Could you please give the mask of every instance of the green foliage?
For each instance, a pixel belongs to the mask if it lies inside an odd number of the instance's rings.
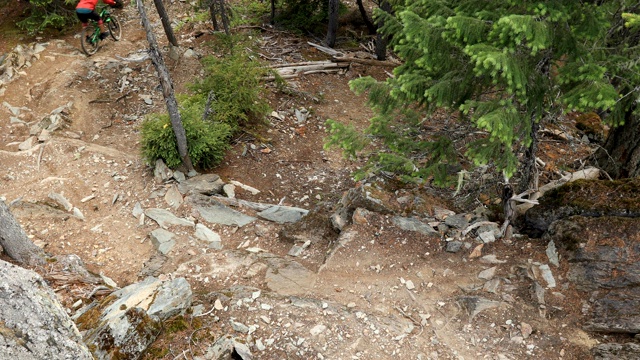
[[[589,2],[545,1],[415,0],[394,2],[395,16],[378,10],[375,18],[384,20],[383,34],[392,36],[391,44],[396,54],[405,61],[395,69],[393,77],[381,83],[367,77],[352,81],[351,88],[359,93],[367,90],[370,105],[376,112],[366,133],[376,139],[380,139],[385,146],[384,155],[371,155],[371,161],[380,163],[371,166],[412,177],[442,176],[443,165],[457,162],[450,145],[435,134],[426,133],[422,121],[443,109],[458,119],[471,122],[483,135],[467,143],[465,155],[476,165],[492,163],[509,178],[517,171],[521,152],[532,143],[531,130],[534,123],[549,121],[553,115],[565,111],[593,111],[608,113],[607,122],[620,125],[629,111],[638,108],[634,103],[640,92],[640,15],[634,14],[619,15],[633,10],[638,1],[626,0],[599,1],[597,5]],[[351,146],[340,140],[339,133],[351,140],[355,135],[332,123],[329,144],[343,147],[351,157],[359,146]]]
[[[205,99],[212,91],[216,100],[211,103],[212,115],[212,121],[227,123],[235,129],[239,126],[245,126],[263,121],[265,115],[270,110],[265,98],[265,89],[261,84],[261,79],[267,75],[267,70],[256,60],[252,60],[247,52],[233,52],[225,57],[219,58],[211,56],[203,59],[206,75],[202,80],[189,87],[196,94]],[[234,47],[242,49],[244,45],[240,44]]]
[[[77,20],[74,10],[77,0],[29,0],[29,16],[23,20],[17,23],[18,27],[26,31],[30,34],[34,34],[42,31],[48,28],[61,29],[70,24],[74,24]]]
[[[180,111],[187,138],[187,143],[189,155],[194,165],[204,169],[211,168],[220,163],[224,157],[225,153],[229,146],[228,142],[232,132],[232,127],[225,123],[202,120],[203,106],[204,102],[197,98],[181,97]],[[177,168],[182,162],[178,152],[174,133],[168,114],[151,114],[143,121],[141,130],[143,155],[149,163],[154,163],[156,159],[162,158],[169,167]]]
[[[232,135],[240,129],[252,126],[262,121],[270,109],[263,95],[264,90],[260,82],[267,71],[256,61],[251,59],[245,51],[238,51],[222,58],[208,57],[203,60],[206,74],[203,79],[189,86],[193,93],[178,96],[180,113],[186,134],[188,151],[193,165],[204,169],[216,166],[223,158]],[[178,152],[174,133],[167,114],[152,114],[142,123],[142,152],[147,161],[152,163],[159,158],[163,159],[168,166],[175,168],[182,163]],[[207,103],[209,107],[208,116],[203,119]],[[238,48],[243,49],[247,46],[241,42]]]

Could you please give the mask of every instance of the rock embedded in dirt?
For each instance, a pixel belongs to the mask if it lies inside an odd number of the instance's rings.
[[[293,223],[297,222],[306,215],[308,214],[308,210],[300,208],[295,207],[283,206],[273,206],[256,214],[261,218],[281,224],[288,223]]]
[[[240,227],[244,226],[258,219],[254,218],[256,217],[249,216],[228,207],[212,198],[197,194],[188,196],[185,200],[192,208],[196,210],[205,221],[215,224],[228,225],[234,225]]]
[[[457,241],[448,241],[450,242],[446,242],[445,249],[446,252],[457,253],[461,249],[464,244],[463,242]]]
[[[154,176],[157,181],[161,183],[163,183],[169,180],[173,177],[173,172],[166,165],[162,159],[157,159],[155,165],[154,172]]]
[[[463,230],[468,227],[469,223],[468,216],[467,214],[462,213],[460,214],[450,215],[444,220],[446,225],[458,229]]]
[[[626,343],[622,344],[616,343],[599,344],[591,350],[595,360],[637,360],[640,356],[640,344],[632,343]]]
[[[195,223],[191,221],[184,218],[179,218],[169,211],[164,209],[155,208],[145,209],[145,215],[150,218],[157,222],[161,227],[165,229],[172,225],[194,227]]]
[[[613,181],[591,180],[579,180],[571,182],[549,191],[539,200],[540,204],[529,209],[525,214],[525,233],[533,237],[541,237],[553,222],[576,215],[588,217],[595,217],[610,216],[636,218],[640,217],[640,178],[632,178]]]
[[[199,239],[204,241],[208,243],[208,247],[217,250],[223,249],[221,238],[219,234],[200,223],[199,222],[196,226],[195,236]]]
[[[176,235],[173,233],[163,229],[159,228],[154,230],[150,233],[150,238],[152,243],[157,250],[161,253],[166,255],[168,253],[172,250],[176,243],[175,240]]]
[[[584,298],[589,298],[592,305],[585,328],[592,331],[635,334],[640,332],[640,263],[637,259],[640,249],[640,223],[638,219],[622,217],[589,217],[576,216],[553,223],[545,237],[554,241],[559,248],[567,252],[569,266],[568,279],[574,283],[579,290],[586,293]]]
[[[414,218],[410,218],[395,216],[392,219],[393,224],[404,230],[410,231],[414,231],[426,235],[431,235],[439,237],[441,235],[433,229],[430,225],[426,224],[419,220]]]
[[[90,352],[83,342],[80,333],[53,291],[40,276],[36,273],[0,260],[0,318],[0,358],[21,360],[34,359],[92,359]]]
[[[224,184],[224,180],[223,182],[218,175],[214,174],[201,174],[192,177],[183,181],[179,183],[178,188],[181,193],[186,195],[195,194],[212,195],[220,193]]]

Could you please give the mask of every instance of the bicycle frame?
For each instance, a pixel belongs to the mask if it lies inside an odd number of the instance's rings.
[[[101,6],[99,7],[100,11],[98,13],[104,24],[107,25],[108,22],[111,21],[110,13],[107,6]],[[95,28],[94,32],[91,36],[91,42],[94,43],[100,40],[99,35],[100,37],[100,29],[97,25],[97,22],[94,20],[89,20],[94,23],[95,23]]]

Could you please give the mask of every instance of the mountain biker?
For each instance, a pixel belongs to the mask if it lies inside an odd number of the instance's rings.
[[[100,39],[103,40],[110,34],[105,30],[103,22],[99,15],[95,10],[95,8],[99,0],[80,0],[76,8],[76,13],[78,18],[82,23],[83,28],[88,26],[88,20],[95,20],[98,24],[101,33],[100,35]],[[119,3],[113,0],[101,0],[106,4],[115,7],[119,5]]]

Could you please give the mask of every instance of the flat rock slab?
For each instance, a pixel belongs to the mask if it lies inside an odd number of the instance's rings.
[[[169,253],[175,245],[176,241],[175,240],[175,234],[161,228],[153,230],[150,234],[151,241],[154,246],[160,253],[165,254]]]
[[[269,267],[267,270],[265,279],[267,283],[268,288],[277,293],[284,295],[295,295],[304,294],[310,291],[313,287],[317,277],[315,273],[309,270],[302,265],[294,261],[276,258],[272,258],[269,262]]]
[[[212,248],[218,250],[222,249],[222,243],[220,235],[207,227],[200,223],[196,225],[196,230],[195,235],[197,238],[206,242],[209,244],[209,248]]]
[[[0,359],[74,359],[86,360],[93,359],[87,347],[83,344],[81,336],[76,326],[58,300],[55,293],[37,273],[0,260]]]
[[[419,220],[414,218],[410,218],[395,216],[397,217],[393,217],[392,221],[395,225],[404,230],[418,232],[422,234],[429,235],[440,236],[438,232],[433,229],[430,225],[426,224]]]
[[[206,206],[200,205],[196,205],[195,208],[204,220],[210,223],[225,225],[233,225],[241,227],[250,223],[257,219],[234,210],[222,204],[218,204],[216,205],[210,205]]]
[[[635,360],[640,358],[640,344],[630,343],[618,344],[620,343],[609,343],[607,344],[601,344],[593,348],[592,351],[595,360]]]
[[[185,180],[179,183],[178,190],[183,194],[198,194],[211,195],[220,193],[224,183],[217,174],[201,174]]]
[[[187,226],[194,227],[195,223],[194,222],[184,218],[180,218],[176,216],[168,210],[156,208],[145,209],[145,215],[150,218],[157,222],[161,227],[165,229],[172,225],[183,226]]]
[[[282,224],[287,223],[294,223],[298,221],[308,213],[308,210],[300,208],[295,207],[281,206],[273,206],[258,213],[258,216],[267,220],[275,222]]]

